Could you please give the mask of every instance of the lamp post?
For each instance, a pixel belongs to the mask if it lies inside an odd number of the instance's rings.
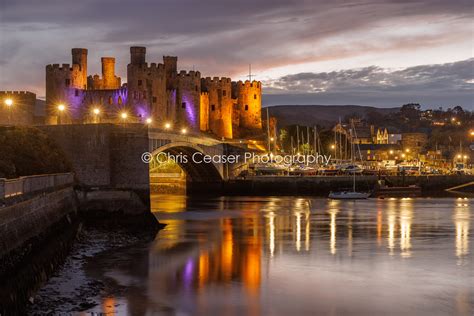
[[[100,121],[100,116],[99,118],[100,112],[101,112],[99,108],[94,108],[93,111],[94,117],[94,121],[95,123],[99,123]]]
[[[57,108],[58,110],[58,125],[61,125],[62,123],[62,114],[65,110],[65,105],[63,104],[59,104]]]
[[[8,124],[11,124],[11,114],[13,106],[13,104],[14,104],[12,99],[8,98],[4,100],[4,102],[7,107],[8,111]]]
[[[171,123],[168,122],[167,124],[166,122],[164,126],[165,130],[169,130],[171,127]]]

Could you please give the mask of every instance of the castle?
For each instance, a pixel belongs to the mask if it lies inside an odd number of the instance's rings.
[[[236,82],[224,77],[202,78],[199,71],[177,71],[177,56],[163,56],[163,63],[146,63],[146,47],[130,47],[131,60],[127,67],[127,84],[121,84],[121,78],[115,75],[115,57],[102,57],[102,77],[98,75],[87,76],[87,49],[79,48],[72,48],[72,64],[55,64],[46,66],[46,100],[48,124],[66,124],[108,122],[129,122],[149,124],[159,128],[166,126],[175,130],[192,133],[209,132],[221,138],[233,139],[260,132],[262,127],[261,116],[261,98],[262,90],[261,83],[257,81]]]

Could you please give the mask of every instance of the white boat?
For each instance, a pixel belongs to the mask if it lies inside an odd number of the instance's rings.
[[[356,179],[355,181],[356,174],[354,166],[354,153],[354,148],[353,143],[355,143],[351,140],[351,160],[352,164],[351,164],[353,172],[352,171],[353,179],[353,189],[352,191],[348,191],[330,192],[330,193],[328,197],[332,199],[356,200],[359,199],[367,199],[371,194],[372,193],[358,192],[356,190]],[[352,127],[355,129],[354,125],[352,123]],[[352,129],[351,131],[351,137],[352,139]]]

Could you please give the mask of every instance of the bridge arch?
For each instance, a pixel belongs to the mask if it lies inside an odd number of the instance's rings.
[[[205,155],[205,151],[199,146],[195,144],[184,142],[172,142],[155,149],[152,153],[154,160],[161,153],[168,154],[177,158],[176,163],[185,171],[187,178],[187,182],[196,183],[213,183],[222,182],[223,180],[218,168],[214,163],[195,162],[192,158],[194,154],[199,153]],[[184,156],[188,160],[184,161]]]

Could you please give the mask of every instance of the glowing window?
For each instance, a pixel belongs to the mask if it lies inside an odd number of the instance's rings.
[[[114,98],[110,97],[108,98],[108,102],[110,105],[113,104],[113,99]]]
[[[121,105],[123,101],[122,100],[121,96],[119,96],[118,99],[118,104]]]

